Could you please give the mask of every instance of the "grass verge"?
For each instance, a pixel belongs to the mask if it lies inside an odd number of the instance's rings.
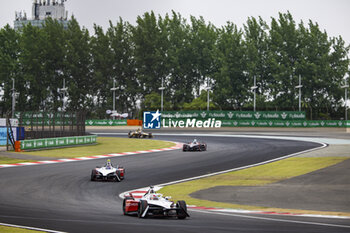
[[[40,151],[24,152],[19,152],[23,154],[57,158],[69,158],[89,156],[125,152],[139,151],[144,150],[157,149],[171,147],[175,145],[175,143],[157,140],[139,139],[122,138],[110,137],[97,137],[97,144],[93,145],[64,148],[45,150]]]
[[[250,206],[210,201],[198,199],[191,197],[190,194],[200,190],[204,190],[210,188],[218,186],[258,186],[270,184],[294,177],[306,174],[341,162],[350,158],[346,157],[295,157],[259,166],[223,174],[196,180],[172,185],[162,188],[160,192],[167,196],[172,196],[172,199],[177,200],[185,200],[188,205],[193,205],[206,207],[227,208],[253,210],[257,210],[283,212],[291,212],[317,214],[325,214],[324,212],[314,211],[309,211],[261,207],[262,206]],[[326,214],[332,214],[350,216],[350,213],[328,212]]]
[[[0,233],[34,233],[41,232],[43,231],[38,231],[25,229],[12,227],[2,226],[0,226]]]
[[[23,160],[17,159],[6,157],[0,156],[0,164],[9,164],[20,163],[29,162],[33,162],[33,160]]]

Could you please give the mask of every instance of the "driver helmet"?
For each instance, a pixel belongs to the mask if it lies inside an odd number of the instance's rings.
[[[110,159],[108,159],[106,165],[106,169],[111,169],[112,167],[112,165]]]
[[[195,139],[194,138],[193,143],[197,143],[197,139]]]
[[[153,193],[152,194],[156,192],[154,190],[152,185],[151,187],[150,185],[150,188],[149,193]]]

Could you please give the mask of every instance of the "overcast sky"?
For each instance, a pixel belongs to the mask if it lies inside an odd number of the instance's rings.
[[[184,17],[188,19],[190,15],[197,16],[203,16],[206,21],[209,21],[218,27],[225,25],[227,21],[231,21],[241,27],[250,16],[256,17],[261,16],[265,21],[270,22],[271,17],[278,18],[278,12],[286,13],[289,10],[298,24],[302,19],[306,24],[309,19],[318,23],[321,29],[326,31],[330,37],[341,35],[348,45],[350,42],[350,0],[68,0],[65,5],[70,17],[73,13],[80,24],[93,32],[92,28],[94,23],[101,26],[105,29],[109,26],[109,19],[115,24],[120,17],[125,21],[135,24],[136,17],[152,10],[157,14],[164,16],[167,13],[171,13],[171,9],[179,13]],[[12,26],[15,15],[15,11],[25,10],[30,17],[31,15],[32,0],[0,0],[1,4],[0,11],[0,28],[8,24]]]

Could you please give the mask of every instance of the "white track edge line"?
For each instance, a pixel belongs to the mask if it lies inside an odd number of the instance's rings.
[[[52,230],[40,228],[30,227],[18,225],[8,224],[4,223],[0,223],[1,227],[2,226],[12,227],[25,229],[32,230],[41,231],[51,233],[64,233],[66,232]]]
[[[153,186],[155,187],[159,187],[159,189],[165,186],[189,181],[208,177],[217,175],[234,171],[236,171],[265,164],[277,161],[291,157],[304,153],[309,152],[320,149],[322,149],[328,146],[327,144],[318,142],[322,146],[314,148],[302,151],[285,156],[278,158],[262,162],[255,164],[245,166],[222,171],[208,174],[200,176],[193,177],[179,180],[161,184],[155,185]],[[127,193],[135,191],[144,189],[148,190],[148,187],[141,187],[143,188],[139,188],[124,192],[118,195],[122,200],[124,196]]]
[[[105,155],[97,155],[82,157],[78,157],[66,159],[57,159],[41,161],[29,162],[20,163],[8,164],[0,164],[0,169],[14,167],[21,167],[26,166],[41,165],[54,164],[61,163],[74,162],[88,160],[92,160],[105,158],[110,157],[121,157],[131,155],[147,153],[151,153],[181,149],[182,148],[178,145],[182,145],[182,143],[171,141],[163,141],[166,142],[171,142],[176,144],[175,146],[171,147],[156,149],[151,149],[147,151],[122,152],[113,154],[113,153]]]
[[[350,228],[350,226],[346,225],[331,224],[323,223],[312,222],[302,221],[290,220],[284,219],[280,219],[263,217],[246,215],[234,214],[226,213],[214,212],[202,210],[195,210],[191,209],[191,211],[200,212],[204,213],[221,215],[238,217],[254,219],[257,219],[270,221],[283,222],[295,223],[302,224],[314,225],[323,226],[333,227],[346,228]],[[299,216],[297,217],[301,217],[303,216]]]
[[[217,175],[234,171],[236,171],[249,168],[258,166],[274,162],[288,158],[296,156],[303,153],[307,153],[312,151],[322,149],[328,146],[327,144],[323,143],[318,143],[322,145],[322,146],[306,150],[298,152],[288,155],[274,159],[258,163],[241,167],[237,168],[230,169],[218,172],[208,174],[200,176],[193,177],[180,180],[166,183],[160,184],[156,186],[165,186],[183,182],[199,179]]]

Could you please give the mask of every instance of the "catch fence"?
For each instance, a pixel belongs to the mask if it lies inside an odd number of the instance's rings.
[[[82,136],[86,136],[85,126],[86,114],[83,112],[17,112],[14,117],[18,119],[19,124],[18,126],[24,130],[24,139],[56,138],[57,137]]]

